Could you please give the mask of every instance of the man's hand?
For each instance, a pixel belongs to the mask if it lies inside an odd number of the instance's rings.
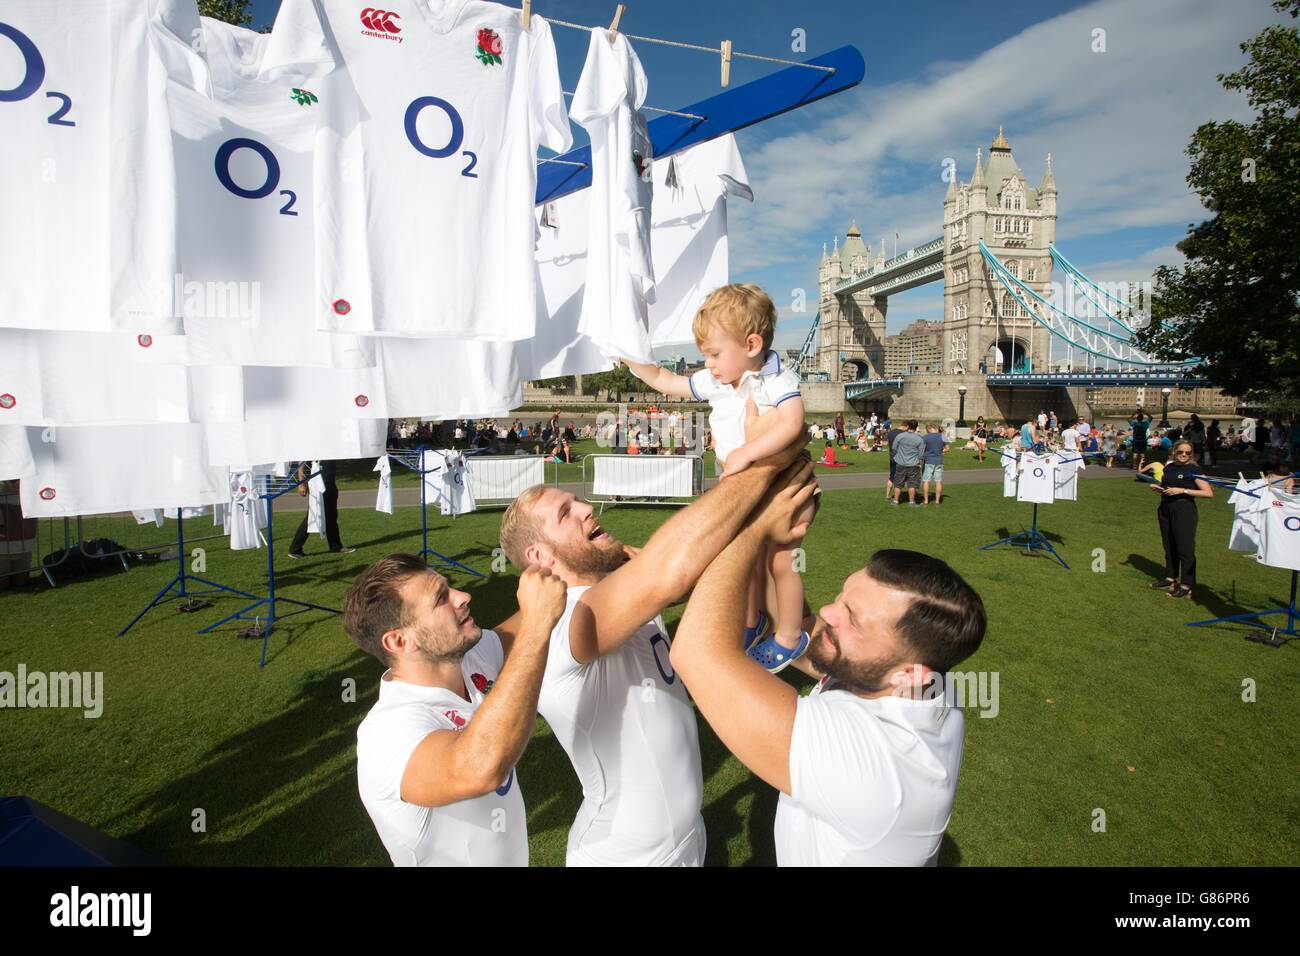
[[[548,635],[562,616],[566,606],[567,587],[561,579],[552,574],[550,570],[533,565],[526,569],[520,577],[517,595],[523,625],[521,629],[521,634]]]
[[[725,478],[745,470],[752,462],[749,456],[745,454],[744,447],[733,450],[728,456],[721,477]]]
[[[761,533],[770,541],[780,547],[792,545],[802,539],[808,531],[809,522],[805,521],[795,524],[795,516],[818,489],[811,461],[799,460],[788,466],[777,478],[753,513],[750,527]]]

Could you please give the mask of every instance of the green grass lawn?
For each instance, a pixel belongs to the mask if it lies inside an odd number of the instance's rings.
[[[1296,858],[1300,818],[1293,795],[1300,758],[1299,643],[1275,649],[1244,640],[1240,627],[1184,628],[1187,621],[1283,604],[1289,575],[1225,550],[1231,512],[1223,498],[1201,504],[1198,603],[1175,602],[1145,587],[1161,564],[1153,493],[1134,483],[1083,479],[1080,501],[1040,508],[1041,525],[1073,569],[1006,549],[978,552],[978,546],[1028,525],[1029,507],[1001,497],[999,485],[953,486],[941,508],[887,508],[874,490],[829,491],[808,542],[807,596],[814,607],[833,599],[844,577],[879,547],[912,547],[945,558],[983,594],[991,623],[983,649],[961,668],[999,673],[999,714],[988,720],[969,710],[963,773],[942,859],[947,864],[1290,865]],[[314,612],[286,619],[272,635],[268,667],[258,672],[259,643],[237,638],[234,624],[204,637],[195,631],[241,605],[241,598],[218,598],[215,607],[188,616],[165,604],[122,639],[113,636],[169,578],[175,565],[155,564],[49,589],[42,584],[0,596],[0,671],[103,671],[106,703],[99,720],[65,710],[6,710],[0,713],[0,794],[25,793],[176,864],[387,864],[387,858],[358,799],[355,781],[355,728],[376,695],[380,666],[354,648],[334,617]],[[737,763],[701,725],[710,864],[772,864],[775,794]],[[284,563],[280,593],[337,607],[348,584],[370,561],[395,550],[418,550],[418,512],[405,507],[389,517],[362,509],[342,512],[343,539],[361,549],[353,555]],[[517,771],[528,808],[532,863],[559,866],[581,796],[573,770],[541,721]],[[487,572],[500,515],[498,509],[449,520],[432,516],[434,548]],[[208,542],[206,577],[250,591],[264,587],[265,552],[230,552],[222,539]],[[495,622],[513,611],[514,576],[501,574],[478,582],[461,573],[452,580],[472,592],[479,622]],[[604,524],[630,542],[641,543],[665,517],[664,509],[607,507]],[[275,526],[281,553],[299,516],[282,515]],[[1094,810],[1105,811],[1106,832],[1093,832]],[[1242,701],[1244,680],[1253,681],[1257,702]],[[193,832],[196,809],[206,813],[206,832]],[[357,684],[358,701],[343,700],[348,680]]]

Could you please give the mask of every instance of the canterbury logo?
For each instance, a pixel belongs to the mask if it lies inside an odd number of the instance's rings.
[[[362,24],[372,31],[385,32],[394,34],[399,33],[401,28],[393,21],[400,18],[397,13],[373,8],[366,8],[361,11],[360,18]]]

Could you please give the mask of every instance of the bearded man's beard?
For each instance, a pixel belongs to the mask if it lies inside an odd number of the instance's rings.
[[[607,546],[602,546],[590,541],[553,547],[556,557],[567,567],[577,575],[609,574],[626,562],[626,555],[622,543],[610,536]]]
[[[464,635],[459,628],[448,640],[435,640],[422,631],[417,631],[417,644],[421,654],[427,662],[437,665],[458,661],[482,639],[482,628],[475,627],[472,633]]]
[[[844,689],[857,694],[876,694],[893,686],[887,678],[891,671],[895,670],[901,662],[892,659],[881,662],[853,662],[844,658],[837,641],[829,632],[823,632],[820,638],[814,640],[807,653],[810,662],[821,673],[829,676],[839,689]],[[825,644],[831,645],[829,651]]]

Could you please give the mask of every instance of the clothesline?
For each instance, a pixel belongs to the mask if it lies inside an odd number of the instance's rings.
[[[653,112],[678,116],[685,118],[701,121],[705,121],[707,117],[696,114],[649,106],[642,106],[640,109]],[[566,91],[562,91],[563,95],[567,97],[572,97],[576,95],[574,92]]]
[[[623,35],[631,40],[688,49],[715,55],[723,55],[723,49],[676,41],[624,33]],[[732,50],[730,56],[793,66],[798,66],[828,73],[835,73],[837,68],[805,63],[787,59],[772,57]],[[546,21],[550,24],[586,31],[605,30],[605,26],[590,26],[547,17]]]

